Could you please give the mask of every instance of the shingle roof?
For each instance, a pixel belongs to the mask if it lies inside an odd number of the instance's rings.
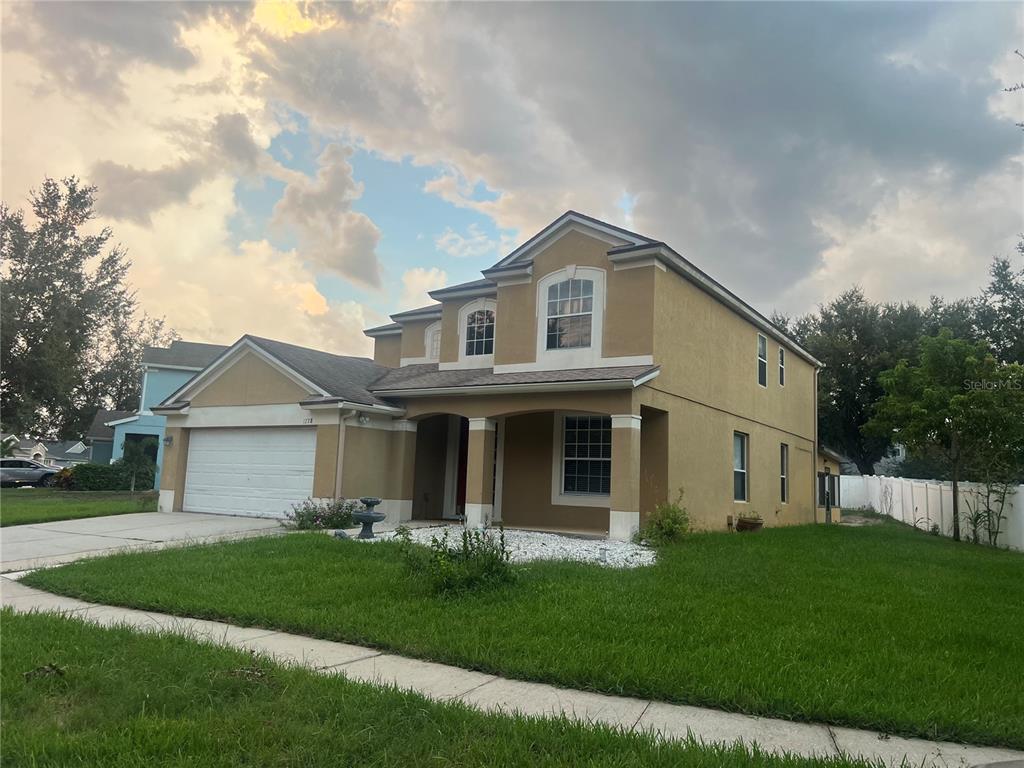
[[[371,405],[387,405],[368,391],[370,384],[381,377],[388,369],[375,363],[367,358],[337,355],[268,339],[251,336],[245,336],[253,343],[334,397],[357,403]]]
[[[167,348],[155,347],[145,347],[142,360],[143,364],[172,366],[199,369],[204,368],[212,362],[229,347],[221,345],[175,340]]]
[[[484,278],[449,286],[427,292],[433,298],[440,299],[452,293],[459,293],[466,291],[489,289],[496,289],[496,285],[495,281],[487,278]]]
[[[439,370],[437,364],[418,364],[390,370],[370,387],[373,393],[401,396],[404,391],[418,390],[510,386],[519,385],[614,381],[619,382],[633,382],[649,374],[657,372],[660,368],[651,365],[576,369],[570,370],[534,371],[495,374],[491,368],[481,369]]]
[[[40,443],[40,441],[27,437],[21,437],[12,433],[0,433],[0,440],[7,442],[12,442],[17,441],[17,448],[24,450],[30,450]]]
[[[93,440],[113,440],[114,428],[106,426],[107,422],[115,421],[136,415],[131,411],[126,411],[99,409],[96,413],[87,433],[85,438]]]
[[[70,449],[82,442],[78,440],[67,440],[63,441],[47,442],[44,444],[47,450],[47,455],[49,459],[68,460],[78,460],[83,461],[88,460],[91,456],[91,449],[87,446],[82,452],[68,453]]]
[[[402,319],[415,319],[420,316],[430,316],[439,315],[442,310],[442,306],[439,302],[430,305],[395,313],[390,316],[393,320]]]

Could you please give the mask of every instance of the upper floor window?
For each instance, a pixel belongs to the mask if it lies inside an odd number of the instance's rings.
[[[757,339],[757,373],[759,386],[767,387],[767,340],[765,336],[758,334]]]
[[[495,313],[489,309],[478,309],[469,313],[466,319],[465,352],[466,356],[487,355],[492,355],[494,350]]]
[[[779,377],[779,385],[785,387],[785,350],[780,346],[778,353],[778,363],[779,369],[778,373]]]
[[[592,280],[571,278],[549,286],[547,294],[547,316],[546,349],[558,349],[590,347],[592,339],[592,328],[594,293],[594,284]]]
[[[440,356],[441,336],[441,322],[439,321],[428,326],[425,331],[425,355],[427,359],[434,362],[438,361]]]

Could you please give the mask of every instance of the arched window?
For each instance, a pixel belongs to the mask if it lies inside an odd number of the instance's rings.
[[[547,315],[546,350],[556,349],[591,347],[594,293],[594,282],[589,279],[571,278],[549,286],[547,296]]]
[[[494,350],[495,313],[490,309],[479,309],[471,312],[466,316],[465,337],[465,356],[492,355]]]
[[[441,322],[439,321],[428,326],[425,330],[425,334],[424,338],[425,344],[425,356],[428,361],[435,362],[439,361],[441,341]]]

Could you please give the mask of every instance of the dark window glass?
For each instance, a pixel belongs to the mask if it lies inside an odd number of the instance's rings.
[[[593,495],[608,495],[610,491],[611,447],[611,418],[606,416],[565,416],[564,420],[563,483],[563,492]]]
[[[784,503],[788,502],[788,444],[780,444],[780,500]]]
[[[495,317],[493,310],[483,309],[471,312],[467,317],[466,326],[466,343],[465,354],[469,356],[493,354]]]
[[[734,459],[733,477],[734,487],[734,500],[739,501],[747,501],[747,435],[738,432],[734,434],[734,443],[733,447]]]
[[[593,304],[593,280],[569,279],[548,287],[547,303],[546,349],[554,349],[587,347],[591,346],[591,335]]]

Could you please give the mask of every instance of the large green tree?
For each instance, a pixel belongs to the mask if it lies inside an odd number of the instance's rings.
[[[30,196],[30,215],[0,203],[0,408],[5,430],[42,437],[81,437],[97,406],[129,403],[131,398],[122,392],[129,367],[134,388],[138,387],[138,357],[142,348],[129,336],[138,331],[145,332],[152,321],[137,320],[137,299],[125,280],[130,264],[122,247],[111,244],[111,230],[87,231],[92,216],[96,189],[71,176],[60,181],[48,178]],[[147,338],[160,339],[163,325]],[[134,355],[134,363],[125,360]]]
[[[916,356],[918,341],[926,325],[926,313],[913,304],[879,304],[868,299],[860,288],[854,287],[819,308],[817,312],[792,321],[777,315],[772,319],[825,365],[819,375],[819,436],[824,443],[848,456],[865,473],[870,473],[891,443],[888,435],[864,435],[860,428],[870,417],[873,405],[884,394],[878,376],[902,359]]]
[[[953,487],[953,538],[960,540],[959,484],[967,467],[1000,459],[1020,460],[1024,451],[1024,379],[1021,366],[1014,364],[1000,364],[990,352],[986,343],[956,339],[948,329],[943,329],[938,336],[921,338],[919,356],[915,364],[903,359],[892,369],[882,374],[879,379],[884,391],[864,432],[874,437],[887,437],[923,454],[935,452],[942,457],[949,469]]]
[[[982,335],[988,340],[995,355],[1001,362],[1015,362],[1024,364],[1024,265],[1016,270],[1009,258],[995,258],[990,268],[990,281],[977,302],[976,321]],[[1018,254],[1024,258],[1024,238],[1017,246]]]

